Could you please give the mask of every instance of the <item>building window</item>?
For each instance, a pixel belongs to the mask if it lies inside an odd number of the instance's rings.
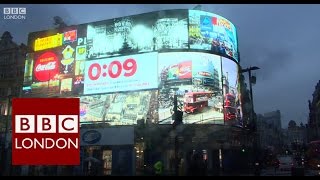
[[[6,95],[6,89],[4,88],[0,88],[0,97],[5,97]]]

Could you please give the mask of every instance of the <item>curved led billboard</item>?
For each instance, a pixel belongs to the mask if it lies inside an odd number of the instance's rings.
[[[188,49],[188,12],[185,10],[176,10],[174,11],[163,11],[125,17],[91,23],[87,24],[87,59],[93,59],[126,54],[134,54],[144,52],[156,51],[164,49]]]
[[[110,125],[128,125],[137,124],[138,120],[144,120],[149,119],[150,121],[155,119],[155,113],[158,107],[153,105],[157,100],[157,91],[134,91],[136,92],[120,93],[104,94],[94,95],[80,96],[80,122],[85,123],[104,122]]]
[[[239,59],[238,54],[238,46],[236,30],[235,26],[228,20],[223,17],[216,14],[211,13],[197,10],[189,10],[189,41],[190,49],[194,49],[205,50],[209,51],[211,53],[216,54],[230,58],[235,60],[238,62]]]
[[[62,28],[30,33],[28,40],[28,44],[36,52],[56,48],[60,48],[65,45],[70,45],[75,51],[75,60],[90,60],[102,58],[155,51],[186,50],[197,50],[226,57],[238,62],[239,60],[238,45],[236,28],[230,21],[223,17],[213,13],[197,10],[164,10],[159,11],[111,19]]]
[[[222,83],[221,60],[220,56],[210,54],[193,52],[172,52],[170,53],[160,53],[158,58],[159,86],[159,124],[170,124],[172,120],[171,116],[173,112],[173,94],[177,95],[179,109],[184,112],[184,124],[195,124],[199,123],[208,124],[224,124],[222,110],[223,106],[222,87]]]
[[[179,109],[184,112],[184,124],[212,124],[241,125],[241,111],[239,100],[237,79],[238,69],[238,47],[236,30],[233,24],[224,18],[215,14],[196,10],[165,10],[78,25],[38,32],[29,33],[28,45],[34,49],[26,57],[23,92],[25,97],[79,97],[81,102],[80,115],[82,123],[104,122],[113,125],[127,125],[136,124],[141,120],[156,124],[171,124],[173,111],[173,95],[177,95]]]
[[[233,61],[227,58],[222,57],[222,81],[223,81],[222,85],[224,104],[223,103],[224,108],[224,112],[223,110],[224,116],[225,124],[229,125],[238,126],[242,126],[242,111],[240,101],[240,95],[238,89],[239,89],[238,74],[238,64],[237,64]]]

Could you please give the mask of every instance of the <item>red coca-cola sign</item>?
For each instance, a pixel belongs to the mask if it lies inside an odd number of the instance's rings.
[[[34,72],[35,78],[39,81],[49,81],[49,80],[54,78],[59,72],[59,63],[58,58],[56,54],[52,52],[46,52],[39,56],[39,57],[36,61],[34,68]]]

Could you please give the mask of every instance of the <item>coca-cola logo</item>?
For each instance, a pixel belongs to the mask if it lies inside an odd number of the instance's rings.
[[[42,65],[43,64],[38,64],[36,67],[36,72],[43,71],[54,70],[56,67],[56,62],[49,62],[49,63]]]
[[[182,79],[191,78],[192,74],[191,75],[192,69],[192,65],[191,63],[193,62],[189,61],[184,62],[180,63],[179,70],[179,78]]]
[[[58,58],[56,54],[52,52],[46,52],[41,55],[40,55],[36,61],[34,68],[34,72],[35,78],[39,81],[48,81],[52,79],[59,73],[59,69]]]
[[[183,75],[191,72],[191,66],[186,66],[181,68],[180,69],[180,74],[182,74]]]

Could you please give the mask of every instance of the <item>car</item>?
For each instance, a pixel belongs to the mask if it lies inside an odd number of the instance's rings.
[[[290,156],[284,155],[286,156],[280,156],[278,157],[279,169],[280,172],[291,172],[293,165],[293,160],[291,156]]]
[[[279,156],[278,159],[279,166],[277,167],[279,167],[279,171],[282,172],[289,172],[287,173],[291,172],[294,165],[294,160],[291,156],[285,155],[281,156]]]

